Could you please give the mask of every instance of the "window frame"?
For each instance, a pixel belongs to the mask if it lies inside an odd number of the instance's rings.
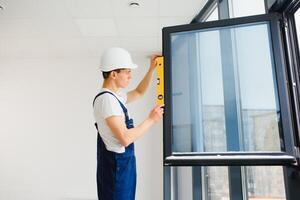
[[[285,181],[286,200],[297,200],[300,195],[300,178],[299,174],[300,168],[299,164],[300,153],[299,146],[300,142],[297,140],[295,140],[299,142],[297,146],[293,146],[297,161],[297,166],[291,165],[283,166],[284,177]],[[265,5],[266,13],[276,13],[281,15],[285,15],[285,18],[287,18],[287,22],[289,22],[289,16],[295,8],[299,8],[300,6],[296,5],[298,0],[265,0]],[[230,176],[231,187],[230,188],[230,196],[233,200],[238,199],[248,199],[243,194],[241,187],[242,183],[241,179],[242,175],[241,171],[241,167],[235,166],[228,166],[228,171],[231,175]],[[219,13],[219,19],[225,19],[230,18],[229,13],[228,6],[229,0],[208,0],[206,4],[196,17],[192,21],[191,23],[199,23],[205,21],[205,13],[209,13],[211,8],[209,5],[213,2],[217,2],[217,6]],[[193,166],[193,177],[200,177],[193,179],[193,199],[203,199],[201,194],[203,192],[201,187],[202,183],[201,166]],[[166,165],[163,167],[164,171],[164,200],[171,200],[172,196],[171,181],[171,171],[172,167]],[[292,26],[292,23],[287,23],[290,26],[282,25],[286,23],[281,23],[280,26],[281,30],[283,30],[283,26],[287,29],[288,35],[283,31],[281,37],[283,41],[280,40],[280,43],[284,43],[285,47],[284,51],[284,55],[287,59],[290,54],[289,51],[298,51],[292,48],[291,46],[291,50],[286,47],[293,41],[288,40],[291,29],[296,29]],[[292,110],[293,117],[294,121],[300,121],[300,115],[295,114],[295,110]],[[294,126],[294,132],[299,138],[300,130],[300,126]],[[296,97],[298,101],[291,102],[292,106],[296,103],[300,105],[299,101],[300,97],[300,91]],[[300,69],[300,62],[298,57],[298,64],[294,64],[294,68]],[[296,76],[300,77],[300,75],[297,71],[295,75]],[[300,83],[297,86],[298,92],[300,89]],[[288,63],[285,70],[286,70],[290,67]],[[299,50],[298,44],[294,45]],[[287,84],[292,80],[286,80]],[[291,95],[289,94],[289,98],[292,98]]]
[[[299,70],[300,62],[300,48],[298,43],[299,39],[297,35],[297,30],[300,36],[300,30],[296,29],[295,19],[294,16],[297,11],[300,12],[300,1],[295,1],[290,4],[286,5],[283,12],[283,16],[284,16],[282,21],[284,46],[286,54],[287,62],[287,70],[289,81],[289,88],[291,96],[292,107],[294,111],[293,113],[294,132],[295,144],[298,155],[300,154],[299,150],[300,142],[300,132],[299,134],[300,126],[300,68]]]
[[[197,165],[214,166],[218,165],[223,166],[240,165],[238,166],[247,165],[297,165],[297,161],[295,157],[293,133],[290,106],[288,91],[286,83],[287,76],[285,70],[285,64],[281,36],[281,29],[280,25],[281,15],[277,14],[264,14],[262,15],[250,16],[238,18],[227,19],[194,24],[182,25],[163,28],[163,49],[165,72],[164,78],[165,82],[165,108],[163,124],[164,136],[163,135],[164,145],[163,151],[164,165],[167,166],[190,166]],[[257,23],[259,22],[268,22],[270,26],[271,38],[273,51],[279,102],[281,113],[281,121],[282,129],[285,151],[281,153],[263,152],[224,152],[202,153],[193,153],[191,154],[172,152],[172,90],[172,81],[169,75],[172,74],[171,69],[171,42],[170,38],[171,33],[199,30],[199,29],[218,28],[250,23]]]

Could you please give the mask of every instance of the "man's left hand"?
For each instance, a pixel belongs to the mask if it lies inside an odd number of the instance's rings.
[[[155,54],[151,56],[150,63],[150,69],[148,70],[154,70],[155,69],[157,65],[157,60],[155,59],[159,57],[162,55]]]

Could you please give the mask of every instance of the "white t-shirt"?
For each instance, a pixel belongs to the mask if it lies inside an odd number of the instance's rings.
[[[109,127],[106,122],[105,119],[112,116],[120,116],[124,119],[123,120],[125,124],[125,118],[124,113],[120,104],[116,98],[117,97],[125,106],[125,103],[127,99],[127,94],[125,93],[115,93],[106,88],[102,88],[100,92],[107,91],[113,93],[116,97],[108,93],[103,94],[97,97],[94,104],[94,117],[97,124],[98,125],[99,133],[105,145],[107,150],[112,151],[117,153],[121,153],[125,152],[125,147],[120,144],[118,140],[117,140]]]

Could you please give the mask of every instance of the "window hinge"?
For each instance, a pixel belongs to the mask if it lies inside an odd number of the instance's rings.
[[[298,162],[296,164],[299,168],[300,166],[300,151],[299,146],[294,146],[294,151],[295,149],[294,153],[295,152],[296,161]]]

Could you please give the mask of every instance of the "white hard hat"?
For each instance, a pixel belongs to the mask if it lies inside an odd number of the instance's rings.
[[[122,48],[117,47],[113,47],[108,49],[102,54],[101,59],[101,61],[100,70],[104,72],[112,71],[112,70],[124,68],[131,69],[137,68],[138,66],[132,62],[132,59],[128,51]]]

